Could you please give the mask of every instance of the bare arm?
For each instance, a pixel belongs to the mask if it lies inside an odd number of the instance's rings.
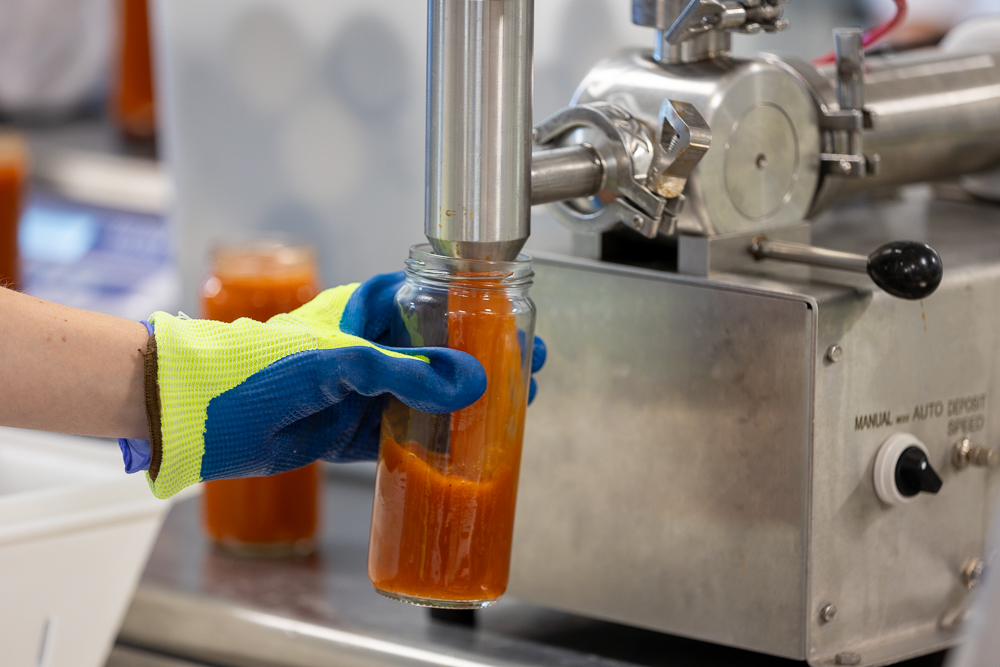
[[[96,436],[148,438],[143,388],[143,355],[148,337],[145,327],[139,323],[59,305],[5,289],[0,288],[0,425]]]

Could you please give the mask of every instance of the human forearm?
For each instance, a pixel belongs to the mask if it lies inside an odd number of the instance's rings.
[[[143,388],[143,356],[148,336],[143,324],[67,307],[0,288],[0,425],[109,437],[148,438]]]

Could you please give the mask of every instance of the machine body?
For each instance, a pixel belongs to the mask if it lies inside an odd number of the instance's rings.
[[[984,562],[985,531],[999,490],[991,463],[998,459],[1000,419],[992,393],[1000,380],[1000,230],[994,203],[945,203],[927,195],[885,201],[877,195],[900,185],[947,178],[1000,165],[1000,54],[925,52],[865,59],[857,29],[836,30],[837,66],[825,68],[771,54],[744,61],[729,56],[729,32],[786,29],[778,0],[634,0],[633,19],[656,30],[653,50],[631,50],[598,63],[584,79],[568,108],[536,124],[532,200],[544,204],[581,240],[575,257],[535,257],[538,330],[550,349],[544,389],[529,414],[515,532],[511,593],[527,602],[825,665],[883,665],[954,644]]]
[[[439,253],[461,258],[511,259],[528,238],[528,205],[545,204],[581,240],[575,257],[536,257],[534,296],[549,354],[543,390],[528,416],[514,539],[511,592],[526,602],[824,665],[884,665],[955,643],[988,555],[983,553],[988,516],[997,499],[1000,422],[993,393],[1000,382],[1000,235],[995,204],[944,203],[929,197],[843,204],[851,196],[1000,166],[1000,53],[923,52],[866,59],[859,29],[834,30],[837,65],[825,68],[775,54],[742,61],[730,56],[731,33],[787,30],[781,0],[633,0],[633,22],[656,30],[652,49],[628,51],[598,63],[582,81],[569,107],[530,128],[531,0],[429,0],[427,236]]]
[[[543,388],[528,414],[514,541],[510,594],[528,603],[824,665],[883,665],[945,648],[957,641],[972,595],[965,571],[986,559],[985,534],[999,491],[997,474],[987,466],[958,467],[952,460],[964,440],[993,452],[1000,441],[1000,410],[994,393],[1000,382],[1000,229],[995,206],[920,201],[834,210],[813,231],[813,243],[862,253],[874,239],[889,238],[903,230],[934,243],[947,268],[940,288],[924,302],[901,300],[881,291],[862,274],[777,263],[696,277],[575,258],[536,257],[533,296],[539,310],[538,331],[550,349]],[[888,505],[876,491],[876,462],[883,443],[896,434],[908,434],[925,444],[930,465],[943,482],[938,493],[918,493],[903,505]]]

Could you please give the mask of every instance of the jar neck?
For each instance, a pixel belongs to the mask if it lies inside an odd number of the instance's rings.
[[[453,258],[435,254],[429,243],[411,247],[405,270],[408,279],[424,284],[445,287],[459,286],[465,289],[476,289],[497,291],[526,290],[532,284],[533,274],[531,258],[521,253],[514,261],[494,261]]]

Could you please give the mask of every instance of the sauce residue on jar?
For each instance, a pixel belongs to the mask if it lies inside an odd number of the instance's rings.
[[[448,347],[473,354],[483,365],[489,382],[485,395],[472,405],[451,415],[447,450],[439,453],[425,443],[407,441],[403,446],[393,436],[393,426],[384,420],[369,555],[369,576],[377,589],[406,598],[451,601],[493,601],[506,590],[525,410],[527,403],[527,385],[522,366],[524,352],[508,296],[501,290],[486,291],[452,285],[448,300]]]

